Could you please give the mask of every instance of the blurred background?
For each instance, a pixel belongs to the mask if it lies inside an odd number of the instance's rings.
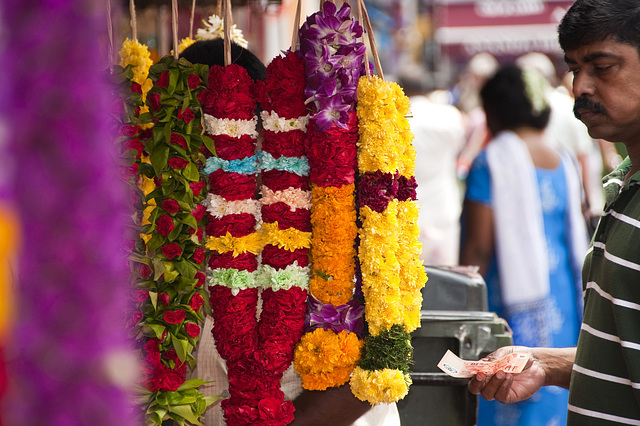
[[[398,81],[407,78],[419,78],[427,90],[444,89],[454,85],[471,58],[481,52],[489,53],[502,62],[510,61],[525,53],[534,51],[546,54],[556,64],[559,74],[565,70],[557,40],[556,27],[572,1],[568,0],[367,0],[366,4],[371,20],[382,65],[386,79]],[[297,0],[233,0],[233,21],[242,30],[251,50],[266,63],[290,46]],[[172,47],[171,2],[167,0],[136,0],[135,4],[139,41],[149,47],[154,61],[170,52]],[[131,37],[129,1],[121,0],[121,7],[114,9],[114,46],[120,46],[125,37]],[[216,13],[217,0],[196,0],[193,32],[212,14]],[[189,34],[192,0],[182,0],[178,2],[179,26],[178,37],[183,38]],[[319,1],[302,0],[302,19],[318,10]],[[354,16],[356,4],[353,0]]]

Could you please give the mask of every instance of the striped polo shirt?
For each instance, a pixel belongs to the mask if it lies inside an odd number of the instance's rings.
[[[623,186],[624,175],[632,167],[628,157],[621,165],[604,179],[606,203],[603,214],[586,257],[583,269],[584,314],[570,386],[568,424],[581,426],[627,424],[640,425],[640,172],[636,174]]]

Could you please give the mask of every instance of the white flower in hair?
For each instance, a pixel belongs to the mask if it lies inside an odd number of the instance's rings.
[[[224,38],[224,20],[213,13],[208,19],[208,22],[203,20],[204,28],[197,29],[196,36],[196,40],[210,40],[220,38]],[[244,38],[242,31],[234,24],[231,26],[231,40],[243,48],[248,48],[248,42]]]

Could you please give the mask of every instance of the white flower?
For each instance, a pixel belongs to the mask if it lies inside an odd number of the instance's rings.
[[[275,132],[283,132],[295,130],[301,130],[305,133],[309,120],[309,115],[303,116],[293,119],[288,119],[278,116],[275,111],[268,112],[262,110],[261,115],[264,129]]]
[[[256,200],[248,199],[230,201],[226,200],[221,196],[215,194],[209,193],[206,199],[201,203],[206,207],[208,212],[213,216],[217,218],[221,218],[227,215],[234,214],[248,213],[255,217],[259,223],[261,219],[260,201]]]
[[[245,120],[223,119],[214,117],[208,114],[205,114],[204,119],[207,133],[214,136],[221,135],[227,135],[233,137],[239,138],[244,135],[248,135],[254,138],[258,138],[257,125],[257,116],[250,120]]]
[[[220,38],[224,38],[224,20],[214,14],[208,18],[208,22],[202,21],[205,27],[197,30],[196,35],[196,40],[208,40]],[[237,44],[245,48],[248,48],[248,43],[244,38],[242,30],[238,29],[234,23],[231,28],[231,40]]]

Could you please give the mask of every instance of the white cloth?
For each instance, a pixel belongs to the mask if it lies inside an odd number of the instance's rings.
[[[202,386],[198,389],[206,396],[218,395],[228,390],[228,384],[226,364],[217,351],[214,340],[210,331],[213,325],[213,318],[207,315],[202,329],[199,342],[194,355],[197,362],[195,369],[191,373],[191,378],[199,378],[210,381],[214,383]],[[400,426],[400,419],[396,404],[380,404],[375,406],[353,424],[352,426]],[[292,365],[284,374],[281,384],[281,388],[287,400],[294,400],[303,390],[299,377]],[[207,408],[202,426],[224,426],[225,424],[220,403]]]
[[[506,131],[498,134],[487,146],[487,159],[491,175],[494,218],[501,225],[496,227],[496,247],[503,300],[507,307],[536,303],[546,298],[549,293],[549,269],[542,211],[535,168],[526,145],[514,132]],[[561,160],[567,185],[568,203],[568,221],[570,240],[571,265],[575,276],[580,276],[580,270],[588,244],[586,226],[582,215],[580,198],[581,190],[577,172],[567,155],[562,155]]]
[[[462,193],[456,174],[456,159],[465,143],[464,125],[462,115],[455,106],[435,103],[423,96],[415,96],[410,98],[412,118],[409,119],[410,128],[415,137],[416,160],[417,202],[420,207],[418,223],[420,230],[419,239],[423,246],[421,258],[428,265],[454,266],[458,264],[459,248],[461,201]]]
[[[550,287],[543,219],[536,174],[531,158],[525,143],[514,132],[507,131],[499,133],[487,146],[487,159],[491,175],[491,191],[493,199],[493,212],[496,225],[496,248],[503,301],[506,306],[536,303],[548,297]]]

